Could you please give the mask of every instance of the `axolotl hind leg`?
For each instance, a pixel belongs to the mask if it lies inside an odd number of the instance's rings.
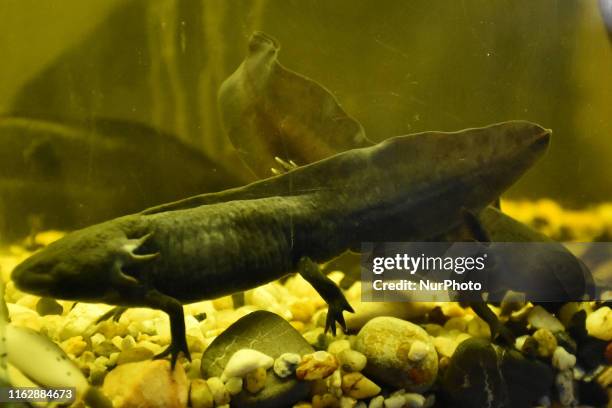
[[[491,339],[493,340],[498,336],[509,345],[513,346],[515,341],[515,337],[511,330],[501,323],[496,315],[484,301],[472,301],[461,302],[468,304],[477,315],[488,324],[491,332]],[[491,241],[488,233],[475,214],[466,210],[462,210],[462,215],[464,223],[468,230],[471,234],[475,241],[483,243],[485,247],[489,245]]]
[[[338,286],[320,271],[319,265],[307,257],[302,257],[298,264],[298,272],[305,280],[311,284],[328,305],[328,311],[326,320],[325,331],[331,330],[332,334],[336,336],[336,321],[346,332],[346,324],[343,315],[343,310],[354,312],[353,308],[349,304],[344,295]]]

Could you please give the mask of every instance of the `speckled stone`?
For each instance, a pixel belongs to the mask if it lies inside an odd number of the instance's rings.
[[[245,316],[238,320],[212,342],[202,356],[202,377],[207,378],[221,375],[230,357],[237,351],[244,348],[250,348],[261,352],[275,359],[288,352],[302,355],[312,353],[313,349],[307,342],[290,324],[280,317],[267,311],[256,311]],[[305,400],[309,391],[309,383],[297,381],[293,376],[283,379],[275,375],[267,375],[265,387],[256,394],[252,394],[245,390],[232,397],[232,408],[271,408],[285,406],[291,406],[301,400]]]
[[[301,355],[294,353],[284,353],[276,359],[273,366],[273,370],[275,374],[281,378],[285,378],[295,373],[295,371],[301,360]]]
[[[438,357],[431,338],[424,329],[412,323],[392,317],[378,317],[365,324],[355,339],[354,348],[366,356],[367,364],[364,373],[378,383],[386,384],[411,391],[420,392],[427,390],[435,381],[438,369]],[[410,360],[410,352],[412,345],[417,341],[421,342],[429,351],[419,361]]]
[[[572,406],[576,405],[574,384],[573,377],[571,370],[565,370],[557,373],[555,380],[555,384],[557,391],[559,402],[565,407]]]

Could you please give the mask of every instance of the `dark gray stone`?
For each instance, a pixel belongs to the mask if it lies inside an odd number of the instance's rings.
[[[446,397],[452,405],[467,408],[479,408],[485,406],[493,408],[511,407],[518,408],[533,406],[539,398],[546,394],[552,385],[553,375],[551,368],[539,361],[525,358],[519,351],[493,347],[488,340],[473,338],[464,341],[457,347],[442,381],[443,389]]]
[[[230,357],[237,351],[243,348],[255,349],[276,359],[283,353],[290,352],[302,355],[315,351],[299,333],[287,322],[276,314],[264,311],[256,311],[245,316],[236,322],[214,340],[202,356],[201,370],[204,378],[216,376],[221,376],[224,368]],[[293,376],[282,380],[269,370],[265,387],[258,393],[252,394],[245,390],[237,395],[232,397],[231,406],[237,408],[270,408],[290,406],[307,397],[309,390],[309,383],[297,381]]]
[[[40,316],[53,315],[61,315],[63,312],[63,307],[54,299],[46,297],[42,297],[36,304],[36,310]]]

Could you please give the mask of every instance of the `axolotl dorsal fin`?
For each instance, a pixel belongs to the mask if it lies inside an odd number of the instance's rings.
[[[426,132],[389,138],[373,146],[353,149],[292,170],[280,175],[255,182],[245,186],[208,194],[199,195],[179,201],[150,208],[139,214],[146,215],[192,208],[200,206],[239,200],[255,199],[279,196],[284,197],[315,194],[327,194],[331,197],[333,193],[346,191],[347,185],[362,186],[369,184],[364,178],[368,174],[370,184],[402,175],[413,174],[421,183],[425,183],[424,170],[415,156],[421,151],[434,152],[444,152],[449,149],[448,144],[454,140],[458,140],[465,150],[485,143],[484,152],[496,157],[492,146],[499,140],[502,148],[509,149],[505,154],[498,154],[499,163],[489,163],[490,166],[498,166],[490,177],[495,177],[495,183],[505,183],[504,179],[513,174],[518,163],[508,161],[503,158],[520,150],[524,156],[522,161],[530,165],[541,153],[548,142],[550,132],[533,123],[522,121],[509,121],[478,128],[465,129],[455,132]],[[453,170],[456,166],[457,178],[463,169],[462,161],[441,166],[453,178]],[[520,147],[529,144],[529,149]]]
[[[330,177],[330,175],[349,175],[357,169],[367,165],[369,149],[374,149],[377,145],[372,147],[350,150],[310,164],[298,167],[285,173],[265,179],[257,181],[247,185],[217,192],[198,195],[181,200],[152,207],[144,210],[139,214],[148,215],[170,211],[182,210],[207,205],[239,200],[254,199],[278,196],[293,196],[307,194],[325,190],[332,190],[341,185],[343,177]]]

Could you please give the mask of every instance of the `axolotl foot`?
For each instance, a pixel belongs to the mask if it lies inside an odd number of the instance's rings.
[[[336,335],[336,321],[346,332],[346,324],[343,315],[343,310],[354,312],[353,308],[349,304],[344,295],[338,286],[326,276],[321,271],[317,263],[306,257],[302,257],[298,264],[298,270],[301,276],[311,284],[328,305],[328,310],[325,331],[331,331],[334,336]]]
[[[353,309],[345,298],[344,296],[343,296],[334,300],[329,303],[325,326],[325,332],[331,331],[334,336],[336,335],[336,323],[340,324],[343,330],[346,331],[346,324],[343,315],[343,311],[345,310],[349,312],[354,313]]]
[[[186,358],[191,362],[191,357],[188,348],[185,330],[184,315],[182,305],[179,301],[156,290],[149,290],[146,295],[147,305],[149,307],[162,310],[167,313],[170,319],[171,339],[170,345],[161,353],[154,357],[157,359],[171,355],[171,367],[174,369],[179,353],[183,352]]]
[[[161,359],[166,357],[170,355],[171,359],[171,368],[174,369],[177,360],[180,352],[181,354],[181,351],[190,362],[191,358],[186,341],[182,341],[177,339],[177,342],[173,337],[171,344],[163,351],[155,356],[154,355],[154,359]]]

